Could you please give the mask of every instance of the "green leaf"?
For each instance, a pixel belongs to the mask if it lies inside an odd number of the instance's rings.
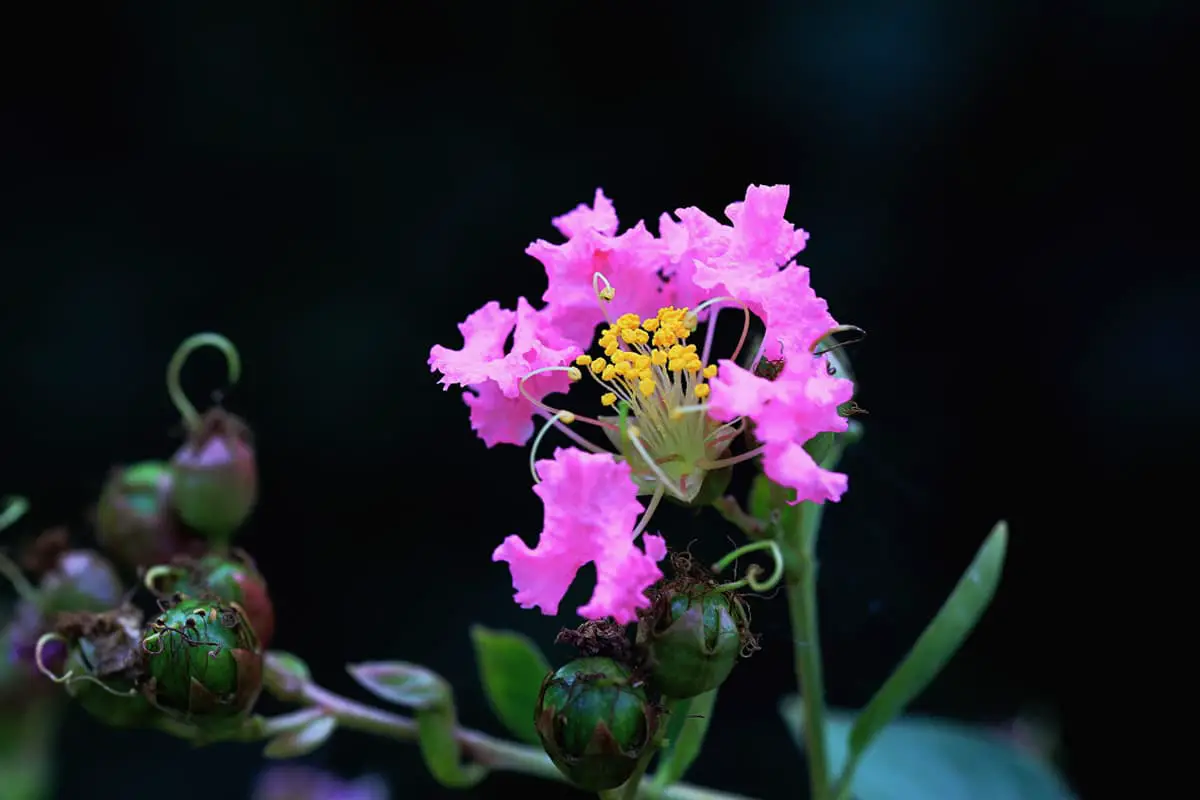
[[[347,671],[358,683],[378,697],[395,704],[418,710],[440,706],[452,702],[450,688],[440,676],[421,666],[403,662],[367,662],[360,664],[347,665]]]
[[[319,748],[331,737],[337,726],[335,718],[328,716],[321,716],[296,729],[279,735],[270,740],[262,752],[265,757],[273,759],[287,759],[300,757],[311,753]]]
[[[900,715],[904,708],[930,684],[961,646],[990,604],[1000,580],[1008,539],[1007,524],[1003,520],[996,525],[949,597],[905,658],[858,716],[850,733],[851,771],[855,759],[890,722]]]
[[[658,763],[653,782],[654,786],[662,788],[683,778],[687,770],[699,755],[711,718],[717,695],[717,689],[690,699],[678,702],[672,710],[668,724],[666,744]]]
[[[478,763],[464,764],[461,759],[461,749],[457,739],[457,722],[452,700],[448,704],[419,711],[417,716],[420,751],[430,773],[441,784],[450,788],[468,788],[479,783],[487,774],[487,769]]]
[[[874,741],[862,757],[850,788],[837,795],[843,800],[852,796],[857,800],[912,800],[916,798],[970,798],[974,800],[1072,800],[1075,796],[1052,765],[1020,749],[1000,733],[983,727],[912,715],[893,722]],[[831,767],[836,771],[844,768],[850,758],[849,739],[854,720],[853,712],[829,710],[825,723]],[[803,747],[803,707],[799,696],[792,695],[781,701],[780,710],[796,742]]]
[[[470,631],[475,650],[480,678],[491,706],[498,719],[517,737],[532,744],[540,742],[534,724],[535,710],[542,681],[550,670],[550,666],[538,647],[527,637],[516,632],[491,630],[475,624]]]

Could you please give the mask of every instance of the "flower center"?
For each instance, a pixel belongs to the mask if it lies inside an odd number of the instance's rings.
[[[663,307],[655,315],[644,319],[627,313],[602,330],[597,342],[604,356],[579,355],[575,363],[586,370],[605,390],[599,401],[605,408],[625,403],[628,415],[606,419],[622,423],[615,428],[608,428],[609,436],[632,466],[635,477],[647,490],[661,488],[687,502],[696,497],[709,465],[723,454],[731,438],[715,435],[722,426],[700,412],[711,388],[705,381],[717,375],[717,366],[703,363],[695,345],[686,342],[697,326],[696,315],[685,308]]]

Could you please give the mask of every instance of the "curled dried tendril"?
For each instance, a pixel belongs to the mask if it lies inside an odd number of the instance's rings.
[[[123,691],[114,689],[98,678],[87,674],[77,674],[71,669],[61,675],[57,675],[46,665],[44,655],[45,648],[50,644],[56,642],[69,647],[69,641],[58,633],[46,633],[41,636],[36,644],[34,657],[37,670],[56,684],[68,686],[80,682],[85,682],[95,684],[113,696],[131,698],[138,695],[137,689],[131,689]]]
[[[773,571],[766,580],[761,580],[762,568],[756,564],[750,565],[742,578],[716,587],[718,591],[727,592],[748,588],[756,593],[769,591],[778,585],[784,574],[785,564],[782,551],[774,540],[764,540],[751,543],[738,548],[725,556],[712,566],[712,573],[718,574],[741,557],[757,551],[770,550],[774,565]]]
[[[194,430],[200,422],[200,415],[181,388],[180,381],[181,371],[189,356],[195,351],[203,347],[213,347],[221,351],[225,357],[227,365],[227,380],[232,387],[240,379],[241,365],[240,355],[233,344],[224,336],[214,333],[199,333],[190,337],[180,344],[169,362],[166,378],[168,393],[189,431]]]

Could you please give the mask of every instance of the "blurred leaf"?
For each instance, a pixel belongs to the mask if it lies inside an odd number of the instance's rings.
[[[486,776],[487,770],[478,763],[464,764],[461,759],[461,749],[457,739],[457,723],[452,699],[446,704],[418,712],[417,716],[420,751],[430,773],[439,783],[450,788],[468,788],[477,784]]]
[[[307,664],[299,657],[287,651],[274,650],[269,652],[274,659],[276,668],[299,680],[307,682],[311,679],[311,672]]]
[[[657,765],[653,783],[659,787],[664,787],[681,779],[700,753],[711,718],[717,695],[717,689],[676,704],[668,724],[666,745]]]
[[[263,756],[273,759],[285,759],[301,757],[314,751],[323,745],[332,735],[337,726],[334,717],[322,716],[297,729],[275,737],[264,747]]]
[[[997,523],[946,602],[901,663],[860,713],[851,731],[848,745],[852,756],[848,768],[852,774],[857,757],[886,726],[899,715],[912,700],[926,689],[964,642],[992,600],[1001,576],[1007,545],[1008,533],[1006,524],[1002,521]]]
[[[431,708],[451,702],[450,687],[440,676],[421,666],[403,662],[367,662],[360,664],[347,665],[348,672],[358,683],[378,697],[392,703],[414,709]]]
[[[491,630],[475,624],[470,631],[475,650],[480,678],[491,706],[498,719],[517,737],[534,745],[540,741],[534,725],[534,715],[542,681],[551,669],[540,649],[527,637],[516,632]]]
[[[268,691],[282,699],[297,699],[311,678],[311,673],[306,663],[296,655],[284,651],[270,650],[264,654],[264,684]]]
[[[54,795],[55,771],[55,744],[64,705],[57,696],[24,703],[22,698],[5,697],[6,704],[0,712],[0,796],[6,800],[48,800]]]
[[[896,720],[879,735],[862,757],[850,788],[837,796],[843,799],[852,796],[857,800],[925,800],[929,798],[969,798],[973,800],[1071,800],[1075,797],[1054,767],[1019,749],[1002,735],[986,728],[926,717],[912,716]],[[853,712],[830,710],[826,718],[828,748],[832,770],[841,771],[849,761],[849,738],[854,719]],[[793,695],[782,700],[780,710],[796,743],[803,747],[803,709],[800,697]]]

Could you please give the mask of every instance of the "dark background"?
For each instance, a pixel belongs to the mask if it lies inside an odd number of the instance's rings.
[[[26,11],[6,24],[0,142],[1,376],[6,420],[0,490],[30,496],[33,525],[80,521],[110,464],[170,455],[178,422],[162,386],[165,363],[184,336],[208,328],[229,335],[243,352],[245,379],[224,401],[256,428],[263,481],[261,505],[243,542],[268,575],[280,615],[276,646],[301,653],[330,688],[354,693],[341,665],[370,658],[422,661],[455,683],[463,723],[499,733],[477,685],[467,629],[472,622],[524,630],[547,647],[562,623],[511,604],[508,572],[488,555],[507,533],[537,534],[541,520],[520,448],[486,449],[472,434],[458,392],[442,393],[425,363],[431,344],[459,345],[456,323],[488,299],[540,298],[541,266],[522,251],[533,238],[556,238],[549,221],[605,188],[625,225],[691,204],[717,215],[751,183],[791,183],[790,219],[813,234],[802,260],[838,318],[871,331],[853,350],[868,436],[844,459],[852,490],[828,515],[821,545],[824,640],[832,703],[861,705],[929,619],[995,520],[1007,517],[1013,534],[1004,585],[977,633],[917,708],[969,720],[1000,723],[1030,705],[1052,708],[1064,726],[1068,775],[1085,796],[1105,775],[1094,677],[1113,647],[1088,631],[1104,600],[1097,538],[1118,536],[1117,508],[1146,498],[1180,438],[1195,435],[1179,385],[1195,386],[1196,311],[1200,282],[1186,228],[1181,128],[1161,119],[1172,108],[1190,22],[1169,4],[1111,0],[1091,4],[864,2],[683,4],[652,9],[618,4],[314,4],[248,4],[234,17],[205,5],[166,3]],[[799,794],[804,768],[774,709],[792,683],[786,612],[780,599],[754,607],[765,650],[738,668],[723,692],[707,753],[689,779],[771,799]],[[242,796],[260,763],[255,746],[195,750],[163,737],[113,732],[73,715],[64,735],[60,797]],[[401,797],[438,796],[414,749],[343,731],[311,760],[346,774],[384,771]],[[664,532],[719,552],[729,531],[713,516],[664,518]],[[203,353],[189,367],[184,382],[198,402],[223,384],[219,357]],[[494,775],[474,795],[493,798],[519,790],[568,797],[569,789]]]

